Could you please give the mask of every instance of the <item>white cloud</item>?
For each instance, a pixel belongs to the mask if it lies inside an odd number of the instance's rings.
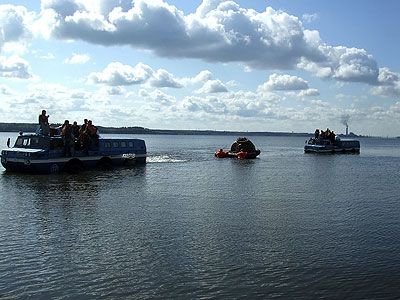
[[[123,88],[119,86],[113,86],[106,89],[107,94],[112,96],[123,95],[126,93],[126,90]]]
[[[399,74],[391,71],[387,68],[380,68],[379,71],[378,79],[378,83],[381,85],[394,85],[400,81],[400,77]]]
[[[207,80],[201,88],[195,91],[197,93],[223,93],[228,92],[228,90],[226,86],[219,80]]]
[[[142,88],[139,92],[139,96],[143,98],[149,103],[150,103],[153,109],[155,108],[154,104],[170,107],[171,105],[175,104],[176,100],[173,96],[169,95],[158,89],[156,89],[152,91],[148,91]]]
[[[316,89],[305,89],[307,90],[302,90],[299,92],[299,96],[302,97],[308,96],[306,97],[318,96],[320,95],[319,91]]]
[[[220,4],[224,2],[224,0],[203,0],[199,6],[196,10],[196,15],[201,18],[205,18],[207,14],[217,9],[217,8]]]
[[[399,118],[400,116],[400,102],[397,102],[395,103],[389,107],[389,111],[394,114],[396,114],[396,117]]]
[[[175,7],[161,0],[153,1],[136,0],[130,9],[115,7],[112,11],[110,7],[102,12],[83,5],[78,1],[52,0],[45,3],[41,8],[53,12],[42,16],[48,24],[54,24],[53,36],[63,39],[77,39],[104,45],[124,44],[139,48],[148,49],[161,56],[174,57],[198,58],[210,61],[225,62],[240,61],[255,68],[285,67],[294,67],[300,57],[304,56],[312,60],[316,57],[320,58],[321,54],[318,48],[309,48],[304,37],[304,30],[298,18],[281,11],[277,11],[269,7],[263,12],[242,8],[232,1],[204,1],[195,14],[186,15]]]
[[[293,69],[307,70],[319,78],[335,80],[347,89],[346,82],[362,82],[372,86],[370,93],[374,95],[393,98],[370,110],[360,108],[365,102],[362,96],[348,96],[342,101],[332,98],[337,104],[354,108],[352,115],[368,115],[369,120],[390,118],[397,115],[399,104],[390,106],[400,95],[400,75],[387,68],[379,68],[373,56],[363,49],[328,45],[322,40],[318,31],[305,29],[306,22],[315,21],[317,15],[304,15],[299,18],[284,12],[270,8],[260,11],[245,8],[232,1],[218,0],[203,0],[195,12],[187,14],[162,0],[149,1],[145,0],[42,0],[40,16],[21,7],[10,5],[0,5],[0,76],[11,78],[31,78],[32,74],[27,60],[32,58],[53,59],[51,55],[45,57],[31,48],[28,53],[25,48],[39,31],[47,38],[53,37],[70,42],[69,46],[82,46],[73,43],[73,40],[108,46],[127,46],[144,50],[148,53],[167,58],[195,58],[208,62],[237,63],[241,69],[252,71],[256,69],[270,69],[287,71]],[[0,85],[0,93],[7,104],[3,111],[9,108],[14,116],[24,103],[31,109],[47,105],[62,118],[71,110],[101,117],[109,124],[106,117],[117,119],[117,114],[133,113],[139,116],[146,110],[159,112],[142,120],[162,120],[167,119],[186,120],[188,125],[193,119],[204,124],[219,117],[237,124],[236,120],[256,120],[258,125],[264,119],[310,122],[310,113],[318,106],[318,114],[315,119],[323,118],[330,121],[343,113],[342,109],[320,97],[317,89],[310,88],[308,81],[296,76],[274,74],[254,92],[250,91],[233,92],[228,90],[243,85],[232,81],[224,82],[218,79],[207,69],[190,77],[179,78],[163,69],[156,69],[142,63],[131,65],[115,62],[101,67],[87,77],[92,83],[106,85],[101,87],[88,87],[92,92],[49,86],[43,88],[29,89],[28,93],[19,95],[5,85]],[[66,63],[86,63],[90,58],[79,54],[65,59]],[[163,87],[186,88],[172,95],[166,93]],[[203,94],[195,97],[184,97],[185,89]],[[140,98],[136,93],[138,89],[126,87],[130,85],[141,85]],[[367,103],[377,102],[376,97],[371,97]],[[31,45],[36,46],[44,41],[40,40]],[[232,67],[221,63],[220,68]],[[36,54],[30,58],[22,54]],[[125,107],[135,107],[133,112]],[[304,97],[301,101],[293,102],[300,97]],[[179,60],[185,64],[192,61]],[[50,47],[55,45],[52,41]]]
[[[52,60],[56,58],[54,54],[52,53],[38,53],[34,51],[32,52],[37,55],[38,58],[45,60]]]
[[[82,0],[78,2],[80,3],[89,11],[100,14],[105,15],[109,14],[116,7],[120,7],[122,11],[126,11],[130,9],[132,5],[132,0]]]
[[[380,68],[379,71],[377,86],[373,87],[371,90],[371,94],[373,95],[387,97],[400,97],[400,74],[391,71],[387,68]]]
[[[109,1],[93,0],[89,1],[77,0],[42,0],[40,19],[35,20],[36,14],[28,11],[23,6],[0,5],[0,48],[16,53],[32,36],[31,28],[34,32],[40,32],[47,37],[52,36],[62,39],[75,39],[103,45],[130,45],[137,48],[148,49],[160,56],[198,58],[208,61],[225,62],[242,62],[246,67],[264,69],[301,68],[312,72],[322,78],[330,78],[345,82],[363,82],[373,85],[377,84],[380,72],[373,57],[363,49],[349,48],[342,46],[333,47],[322,42],[317,31],[306,30],[298,18],[281,11],[277,11],[269,7],[260,12],[244,8],[233,2],[220,0],[204,0],[194,14],[186,15],[175,7],[161,0],[153,1],[138,0],[133,2],[128,0],[115,0]],[[80,63],[87,61],[87,57],[69,58],[66,63]],[[315,14],[304,14],[303,20],[309,21],[319,17]]]
[[[315,21],[319,18],[318,14],[314,13],[312,14],[303,14],[302,17],[303,21],[308,22],[306,23],[311,23]]]
[[[42,17],[40,21],[48,26],[42,26],[56,38],[70,40],[83,40],[91,43],[105,45],[129,45],[136,48],[149,50],[161,57],[196,58],[213,62],[241,62],[246,68],[263,69],[290,69],[299,68],[310,71],[322,78],[330,78],[345,82],[362,82],[370,84],[376,84],[379,72],[376,62],[372,56],[362,49],[326,45],[321,39],[318,31],[305,29],[298,17],[268,7],[261,12],[241,7],[233,1],[215,0],[203,0],[195,13],[185,15],[183,11],[161,0],[149,1],[144,0],[128,1],[119,1],[47,0],[42,2]],[[307,21],[316,20],[317,14],[304,14],[303,19]]]
[[[330,110],[331,106],[328,102],[327,102],[320,100],[312,100],[309,102],[315,106],[319,107],[319,109],[322,108],[329,108]]]
[[[264,85],[259,86],[259,90],[278,91],[286,91],[303,90],[307,90],[308,88],[308,82],[303,79],[297,76],[285,75],[280,75],[275,73],[271,75],[270,74],[268,81],[263,84]]]
[[[368,54],[365,50],[361,49],[353,48],[337,47],[334,49],[338,52],[334,54],[339,56],[339,63],[334,72],[333,77],[341,81],[345,81],[364,82],[373,84],[377,79],[378,73],[379,73],[376,62],[371,55]]]
[[[90,56],[86,54],[75,54],[75,53],[70,57],[66,58],[64,61],[64,63],[69,64],[83,64],[87,63],[90,59]]]
[[[17,78],[24,79],[31,78],[32,76],[28,62],[18,56],[14,55],[15,56],[8,57],[0,56],[0,77]]]
[[[193,77],[186,77],[181,79],[180,82],[185,85],[191,84],[204,83],[208,81],[208,80],[212,80],[213,76],[211,72],[208,70],[204,70],[200,72],[195,76]]]
[[[21,45],[25,44],[30,39],[32,35],[30,29],[29,29],[33,21],[34,14],[27,11],[26,7],[12,5],[8,4],[2,4],[0,7],[0,52],[7,44],[18,43]]]
[[[30,122],[35,123],[37,120],[37,116],[43,108],[47,110],[50,115],[50,122],[53,123],[61,122],[68,118],[71,120],[86,113],[84,105],[89,96],[83,97],[79,97],[73,96],[78,94],[87,95],[90,94],[83,91],[71,89],[58,84],[27,84],[26,87],[27,91],[22,93],[15,92],[9,95],[5,95],[3,99],[3,106],[7,108],[7,113],[2,115],[5,120],[13,122]]]
[[[144,83],[149,79],[153,72],[153,70],[147,65],[140,63],[133,67],[129,65],[125,65],[119,62],[112,62],[101,72],[98,73],[94,72],[89,75],[89,80],[95,83],[103,83],[112,86],[129,85],[140,84]]]
[[[235,93],[226,93],[222,94],[217,97],[209,95],[202,97],[189,96],[184,98],[180,104],[179,109],[184,111],[186,116],[188,114],[193,114],[193,117],[203,120],[213,120],[217,122],[223,120],[236,122],[240,119],[252,120],[265,121],[265,119],[280,119],[281,117],[280,112],[274,109],[272,102],[265,101],[255,93],[239,91]],[[219,118],[214,120],[214,117]],[[225,126],[226,129],[227,124]]]
[[[7,95],[11,95],[12,93],[8,86],[4,85],[5,84],[0,84],[0,94]]]
[[[202,98],[190,96],[185,97],[182,103],[182,108],[187,111],[193,113],[200,113],[211,114],[211,115],[215,114],[222,115],[227,113],[228,111],[226,104],[221,100],[215,97],[210,97]]]
[[[101,72],[97,72],[91,73],[88,77],[89,81],[93,83],[101,83],[113,86],[147,84],[153,87],[160,87],[181,88],[182,86],[177,79],[175,79],[173,75],[163,69],[154,70],[146,64],[140,63],[133,67],[129,65],[125,65],[119,62],[112,62]]]
[[[322,44],[318,47],[325,54],[325,59],[321,61],[311,61],[303,57],[298,64],[298,68],[303,69],[315,74],[321,78],[332,78],[344,82],[362,82],[373,85],[377,83],[379,71],[377,63],[370,54],[369,54],[363,49],[342,47],[344,46],[333,47]]]
[[[178,82],[171,73],[163,69],[156,70],[158,71],[153,72],[152,76],[148,81],[150,86],[157,87],[159,87],[181,88],[182,84]]]
[[[55,11],[51,9],[42,9],[42,10],[40,14],[40,18],[36,19],[32,26],[33,27],[33,31],[36,37],[43,37],[46,39],[50,39],[52,36],[54,31],[58,25],[58,20],[57,22],[58,15]],[[42,1],[42,8],[43,8],[43,2],[45,2],[46,1]]]
[[[384,86],[377,86],[372,88],[371,90],[371,94],[373,95],[387,97],[400,97],[400,82],[397,82],[396,84]]]
[[[237,87],[238,85],[238,84],[235,80],[231,80],[227,82],[226,81],[226,86],[233,88]]]
[[[3,95],[3,109],[0,113],[3,120],[10,121],[17,115],[22,117],[18,121],[35,122],[37,116],[31,112],[45,108],[49,113],[51,122],[61,122],[66,119],[79,121],[86,117],[93,119],[96,124],[110,126],[129,126],[136,125],[154,128],[170,128],[178,124],[184,128],[196,128],[230,130],[244,130],[243,124],[246,123],[245,130],[259,130],[260,126],[265,130],[288,131],[294,128],[313,128],[310,124],[310,114],[318,122],[314,125],[320,127],[328,126],[336,131],[341,128],[340,119],[342,115],[347,114],[351,116],[352,123],[366,126],[380,120],[386,121],[398,119],[400,115],[400,103],[396,103],[388,107],[378,107],[367,109],[348,109],[344,110],[322,99],[301,102],[306,107],[287,108],[283,103],[266,98],[262,94],[246,91],[223,93],[217,96],[213,95],[190,96],[178,99],[158,89],[140,89],[138,94],[127,97],[115,97],[109,94],[109,87],[104,87],[95,92],[89,92],[60,85],[43,85],[36,84],[27,86],[29,90],[24,94],[15,95],[13,94]],[[121,87],[113,87],[118,94]],[[351,130],[357,131],[357,127]]]

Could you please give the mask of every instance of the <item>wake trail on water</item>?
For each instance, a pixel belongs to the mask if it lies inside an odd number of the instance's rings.
[[[173,158],[167,155],[157,155],[153,156],[148,156],[146,160],[147,163],[174,163],[184,162],[188,161],[184,159]]]

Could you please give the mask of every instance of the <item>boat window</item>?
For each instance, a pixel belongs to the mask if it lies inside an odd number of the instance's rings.
[[[120,147],[125,148],[126,148],[126,142],[125,141],[121,141],[120,143]]]
[[[15,147],[19,147],[23,146],[23,138],[17,138],[17,139],[15,143]]]
[[[24,140],[23,138],[23,146],[27,147],[28,146],[30,145],[30,139],[29,138],[25,138]]]
[[[131,148],[135,147],[134,146],[134,144],[131,140],[129,143],[128,141],[128,146]]]
[[[111,148],[111,142],[107,142],[109,141],[105,142],[105,148]]]
[[[113,143],[113,147],[116,148],[120,147],[119,146],[119,143],[115,141]]]
[[[30,141],[30,146],[33,148],[37,148],[39,145],[39,138],[35,137],[33,138],[31,138]]]

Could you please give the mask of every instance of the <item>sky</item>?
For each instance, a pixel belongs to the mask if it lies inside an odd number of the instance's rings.
[[[138,126],[155,129],[221,130],[291,132],[314,132],[315,128],[329,128],[338,133],[344,133],[346,122],[355,134],[378,136],[400,136],[400,36],[397,31],[400,26],[400,0],[376,0],[331,1],[309,0],[240,0],[235,1],[213,0],[52,0],[32,1],[26,0],[0,1],[0,122],[24,122],[35,123],[42,109],[46,109],[51,123],[63,123],[65,119],[82,123],[84,118],[92,119],[94,124],[113,127]]]

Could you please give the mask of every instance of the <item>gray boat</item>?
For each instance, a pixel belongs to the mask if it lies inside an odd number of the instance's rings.
[[[337,137],[333,142],[328,139],[319,139],[311,138],[307,141],[304,147],[304,152],[307,153],[360,153],[360,141],[353,139],[341,139]]]

